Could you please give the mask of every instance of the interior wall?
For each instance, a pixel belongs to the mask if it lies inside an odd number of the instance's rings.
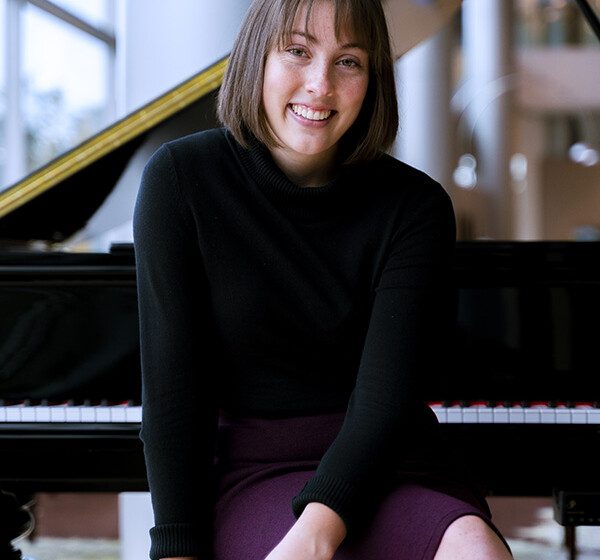
[[[593,226],[600,234],[600,166],[586,167],[561,158],[546,158],[542,165],[542,182],[544,191],[543,202],[543,238],[564,240],[575,239],[578,228]]]
[[[117,56],[120,67],[121,85],[120,108],[128,113],[157,97],[210,65],[229,53],[245,12],[250,4],[250,0],[228,0],[222,3],[211,0],[178,0],[174,3],[161,0],[126,0],[119,15],[118,40],[122,46]]]

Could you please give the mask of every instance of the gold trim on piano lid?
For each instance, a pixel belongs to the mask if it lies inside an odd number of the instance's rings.
[[[70,151],[29,175],[0,194],[0,219],[29,201],[85,167],[91,164],[126,142],[147,131],[160,122],[165,120],[207,94],[215,90],[221,85],[228,59],[225,57],[210,67],[170,90],[165,94],[143,106],[138,110],[107,128]]]

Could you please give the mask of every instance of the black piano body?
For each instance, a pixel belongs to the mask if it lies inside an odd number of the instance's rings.
[[[108,407],[138,407],[140,403],[140,375],[136,286],[133,251],[112,253],[11,252],[0,253],[0,307],[3,311],[0,321],[0,451],[3,459],[0,463],[0,488],[24,494],[46,491],[94,491],[145,490],[147,485],[139,437],[139,423],[111,421],[110,417],[84,422],[62,422],[54,415],[41,416],[39,410],[63,411],[76,409],[104,410]],[[33,413],[31,417],[15,420],[15,414],[24,409]]]
[[[466,404],[468,410],[463,422],[444,424],[444,430],[490,495],[519,496],[551,496],[563,488],[592,493],[600,490],[595,456],[600,442],[600,322],[600,242],[554,241],[471,241],[457,243],[456,276],[459,297],[455,338],[450,346],[449,371],[439,371],[431,387],[430,401],[443,403],[450,408]],[[515,411],[515,422],[490,423],[490,410],[506,410]],[[478,418],[471,410],[479,408],[484,412]]]
[[[148,489],[137,420],[124,421],[123,411],[138,411],[141,401],[134,247],[124,244],[107,253],[57,253],[9,252],[0,254],[0,305],[4,311],[0,323],[0,389],[3,400],[0,407],[0,488],[19,492],[60,491],[135,491]],[[428,383],[428,400],[453,410],[503,406],[570,411],[581,405],[596,410],[600,397],[598,342],[600,338],[600,242],[458,242],[455,275],[459,295],[456,336]],[[598,488],[594,454],[600,443],[600,423],[532,423],[529,418],[513,423],[482,422],[466,411],[464,421],[442,423],[443,432],[490,495],[550,496],[556,488]],[[77,408],[104,411],[113,406],[121,415],[116,421],[108,415],[93,421],[65,421],[65,409]],[[1,410],[23,411],[37,408],[60,412],[61,416],[42,417],[40,421],[11,421]]]

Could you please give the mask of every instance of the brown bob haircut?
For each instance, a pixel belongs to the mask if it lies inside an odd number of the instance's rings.
[[[380,0],[254,0],[245,17],[229,57],[228,65],[219,93],[217,115],[222,124],[228,128],[239,143],[247,147],[248,132],[270,148],[278,144],[269,127],[263,105],[262,96],[265,62],[270,51],[291,37],[293,23],[299,10],[306,6],[306,26],[315,2],[326,1],[334,3],[336,36],[340,36],[342,31],[347,31],[360,43],[366,46],[369,58],[369,85],[361,111],[356,121],[341,140],[342,160],[346,163],[373,159],[390,148],[395,139],[398,126],[398,111],[392,59],[387,25]]]

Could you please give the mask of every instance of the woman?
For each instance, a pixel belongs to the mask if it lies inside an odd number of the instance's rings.
[[[146,166],[136,207],[134,225],[140,319],[143,396],[142,436],[154,511],[151,558],[231,560],[380,560],[476,558],[510,559],[508,547],[492,523],[484,498],[462,481],[456,467],[440,460],[442,450],[435,417],[423,401],[422,388],[449,332],[454,301],[449,278],[455,235],[453,207],[444,189],[429,177],[385,154],[397,134],[397,112],[389,40],[381,5],[375,0],[257,0],[252,3],[232,51],[217,107],[223,128],[199,132],[161,146]]]

